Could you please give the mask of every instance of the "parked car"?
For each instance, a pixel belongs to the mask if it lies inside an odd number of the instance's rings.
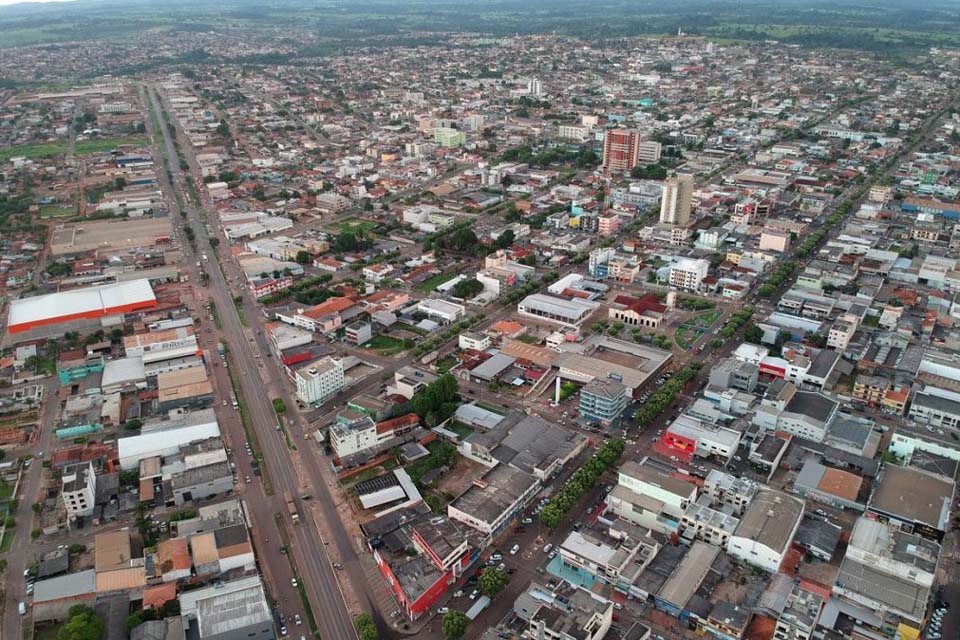
[[[515,555],[519,552],[520,548],[520,544],[516,544],[511,548],[510,553],[510,555]]]
[[[443,606],[445,607],[440,607],[437,611],[438,614],[444,614],[449,613],[450,610],[449,607]]]
[[[295,588],[299,587],[298,586],[297,578],[293,577],[291,579],[291,585]]]

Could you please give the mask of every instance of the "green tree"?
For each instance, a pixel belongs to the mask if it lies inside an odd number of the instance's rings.
[[[744,330],[743,337],[745,341],[755,344],[760,344],[764,334],[763,330],[755,324],[752,324]]]
[[[476,278],[468,278],[458,282],[453,288],[452,291],[453,295],[459,298],[472,298],[482,292],[484,288],[483,284],[479,282]]]
[[[377,640],[379,636],[374,622],[371,616],[366,613],[361,613],[355,617],[354,624],[360,640]]]
[[[143,426],[142,420],[137,418],[133,418],[128,420],[124,423],[124,428],[128,430],[138,430]]]
[[[463,636],[470,621],[463,612],[457,611],[451,611],[445,615],[442,624],[442,630],[445,637],[449,640],[455,640]]]
[[[273,398],[272,402],[275,413],[279,416],[284,414],[287,410],[284,400],[281,398]]]
[[[57,640],[100,640],[103,634],[103,620],[90,608],[80,604],[70,608],[67,622],[62,626],[57,635]]]
[[[494,568],[491,568],[484,571],[478,579],[478,585],[481,591],[487,596],[492,598],[505,588],[509,581],[509,574],[502,570]]]
[[[296,255],[295,260],[298,264],[308,264],[312,262],[313,256],[309,252],[304,250],[299,250]]]

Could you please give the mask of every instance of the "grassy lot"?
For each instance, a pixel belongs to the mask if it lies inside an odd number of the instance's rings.
[[[14,488],[15,484],[11,481],[2,480],[0,483],[0,502],[8,501],[13,495]]]
[[[51,157],[65,154],[69,143],[65,140],[54,142],[12,147],[0,150],[0,163],[14,157],[39,158]],[[141,136],[134,136],[130,137],[120,137],[88,140],[77,142],[75,146],[75,154],[80,155],[90,153],[109,151],[120,145],[136,145],[145,144],[145,139]]]
[[[373,350],[382,356],[391,356],[399,353],[405,350],[404,341],[387,335],[377,335],[363,345],[363,348]]]
[[[64,206],[64,205],[53,204],[51,205],[44,205],[40,207],[39,214],[40,218],[45,219],[52,218],[71,217],[77,215],[77,206],[74,204]]]
[[[457,273],[455,272],[445,272],[447,273],[442,273],[429,278],[420,284],[416,286],[417,290],[425,293],[429,293],[442,284],[456,277]]]
[[[110,151],[119,146],[132,145],[147,145],[145,137],[139,136],[132,136],[96,139],[80,141],[75,144],[75,153],[78,155]]]

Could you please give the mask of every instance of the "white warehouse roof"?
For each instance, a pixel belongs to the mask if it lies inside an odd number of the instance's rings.
[[[148,279],[139,279],[131,281],[65,291],[11,301],[8,316],[8,325],[11,331],[26,330],[36,326],[74,319],[100,317],[156,305],[156,298]]]
[[[218,422],[213,422],[199,424],[165,430],[153,431],[149,433],[118,439],[118,453],[121,469],[126,470],[137,468],[141,459],[156,456],[167,456],[178,452],[181,446],[197,440],[220,436]]]

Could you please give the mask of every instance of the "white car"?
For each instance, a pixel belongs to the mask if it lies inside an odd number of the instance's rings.
[[[511,548],[510,553],[510,555],[515,555],[519,552],[520,548],[520,544],[516,544]]]
[[[295,588],[299,587],[298,586],[297,578],[293,577],[291,579],[291,585]]]
[[[442,607],[437,610],[438,615],[439,614],[444,614],[449,613],[450,610],[449,607]]]

